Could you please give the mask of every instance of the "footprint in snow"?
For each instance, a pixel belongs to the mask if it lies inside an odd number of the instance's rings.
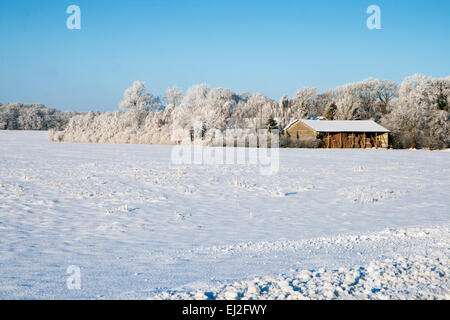
[[[179,221],[183,221],[187,218],[191,217],[193,215],[189,212],[175,212],[175,220],[181,222]]]

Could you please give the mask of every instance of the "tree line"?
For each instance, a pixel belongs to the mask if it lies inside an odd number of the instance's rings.
[[[53,120],[62,117],[60,126],[49,120],[50,125],[42,126],[42,129],[53,128],[49,135],[53,141],[127,143],[160,144],[177,144],[181,141],[177,136],[177,132],[189,132],[200,139],[201,144],[211,145],[211,137],[206,134],[212,130],[241,129],[268,130],[278,129],[282,131],[293,120],[320,117],[330,120],[367,120],[371,119],[392,131],[391,140],[393,148],[427,148],[436,149],[450,147],[450,77],[434,78],[417,74],[406,78],[399,84],[390,81],[378,79],[368,79],[358,82],[347,84],[325,92],[309,87],[298,90],[293,97],[283,96],[278,102],[260,93],[237,93],[225,88],[212,88],[207,84],[196,85],[184,92],[176,87],[169,88],[163,96],[156,96],[148,92],[144,82],[137,81],[125,91],[123,100],[119,105],[119,110],[112,112],[91,112],[73,115],[68,122],[69,114],[55,115]],[[34,128],[40,125],[31,125],[35,116],[29,114],[20,118],[21,128]],[[287,146],[290,142],[283,139],[282,143]],[[0,116],[0,129],[2,121]]]
[[[60,130],[64,129],[72,117],[81,113],[71,112],[67,111],[63,112],[56,109],[47,108],[41,104],[32,104],[12,103],[4,105],[0,104],[0,130],[47,130],[51,129]]]

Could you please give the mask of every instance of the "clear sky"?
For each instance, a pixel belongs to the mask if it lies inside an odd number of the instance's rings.
[[[205,1],[145,0],[0,0],[0,102],[42,103],[47,106],[67,110],[115,110],[121,99],[123,91],[136,80],[145,81],[150,92],[162,95],[166,88],[173,85],[186,89],[195,84],[203,83],[229,88],[238,92],[248,91],[264,93],[276,100],[284,94],[292,96],[298,88],[313,86],[322,90],[371,77],[381,78],[399,82],[406,76],[417,73],[438,77],[450,75],[450,0],[444,0],[340,0],[294,0],[211,0]],[[73,3],[81,8],[81,30],[68,30],[66,8]],[[381,10],[381,30],[369,30],[366,25],[368,5],[377,4]]]

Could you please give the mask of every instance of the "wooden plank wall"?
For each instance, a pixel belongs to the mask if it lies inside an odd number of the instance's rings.
[[[322,144],[322,148],[387,148],[388,144],[386,140],[388,134],[366,133],[323,133]]]

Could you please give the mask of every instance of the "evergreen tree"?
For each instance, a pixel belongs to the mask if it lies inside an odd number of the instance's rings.
[[[326,109],[324,115],[325,119],[330,120],[334,120],[336,114],[337,108],[336,104],[335,103],[331,103]]]
[[[278,129],[278,122],[277,124],[276,119],[275,121],[271,115],[266,124],[266,125],[268,129],[269,132],[274,129]]]

